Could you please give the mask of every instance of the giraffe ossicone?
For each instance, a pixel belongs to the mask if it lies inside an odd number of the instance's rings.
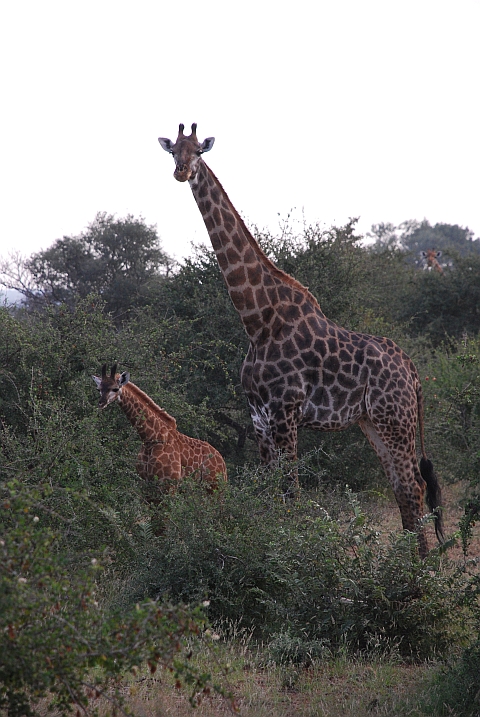
[[[435,513],[435,526],[438,539],[443,540],[440,487],[431,462],[426,456],[424,440],[424,406],[420,377],[411,359],[390,339],[347,330],[339,326],[325,316],[314,296],[299,282],[276,266],[265,254],[249,231],[217,178],[201,156],[213,146],[214,137],[199,143],[194,123],[189,137],[181,124],[176,142],[159,137],[160,145],[173,156],[175,163],[174,177],[179,181],[188,181],[204,221],[231,299],[239,315],[250,341],[248,352],[242,367],[241,382],[247,398],[262,461],[266,465],[274,465],[280,452],[296,461],[298,426],[336,432],[358,423],[379,458],[392,487],[399,507],[404,529],[418,532],[419,552],[424,557],[428,550],[425,531],[421,524],[425,495],[430,510]],[[415,446],[417,423],[419,427],[421,458],[419,468]]]
[[[129,372],[116,373],[116,363],[111,368],[110,375],[107,375],[107,365],[103,364],[101,377],[92,376],[100,395],[99,408],[103,409],[116,401],[132,425],[137,431],[143,443],[137,458],[136,469],[141,478],[148,480],[159,479],[161,489],[173,490],[181,479],[191,475],[205,482],[210,490],[217,488],[220,481],[227,481],[227,472],[224,460],[220,453],[207,442],[187,436],[178,431],[175,419],[162,409],[144,392],[130,381]]]

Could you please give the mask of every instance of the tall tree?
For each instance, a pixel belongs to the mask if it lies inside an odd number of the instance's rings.
[[[22,294],[29,308],[53,304],[65,303],[73,307],[78,297],[83,298],[94,291],[103,297],[107,311],[118,315],[132,307],[145,304],[163,276],[168,275],[173,263],[161,247],[155,226],[147,226],[143,218],[134,218],[132,214],[120,219],[103,212],[97,214],[93,222],[79,236],[64,236],[47,249],[34,254],[26,260],[15,254],[0,266],[3,285]]]

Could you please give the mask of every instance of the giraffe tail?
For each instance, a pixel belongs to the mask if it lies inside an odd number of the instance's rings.
[[[426,484],[426,498],[427,504],[430,510],[435,516],[435,530],[437,538],[440,543],[445,542],[442,509],[442,494],[440,485],[432,463],[426,456],[424,436],[424,406],[423,395],[420,382],[417,383],[417,391],[418,417],[422,457],[420,461],[420,472]]]
[[[442,497],[441,488],[434,470],[432,462],[428,459],[422,456],[420,463],[420,471],[422,476],[426,483],[426,498],[427,504],[430,510],[435,516],[435,530],[437,538],[440,543],[444,543],[444,531],[442,511]]]

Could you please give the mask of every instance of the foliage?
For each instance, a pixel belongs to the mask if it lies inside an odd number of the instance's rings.
[[[410,330],[417,335],[425,335],[436,346],[450,338],[459,340],[463,334],[476,335],[480,330],[480,254],[473,253],[465,257],[455,256],[455,266],[443,275],[433,272],[416,273],[404,292],[402,306],[395,317],[402,322],[409,321]]]
[[[413,258],[414,263],[420,264],[419,253],[431,249],[444,250],[453,250],[462,257],[474,253],[480,253],[480,239],[475,239],[472,231],[457,225],[438,223],[433,226],[426,220],[420,222],[415,220],[408,220],[395,227],[392,223],[380,223],[372,226],[371,231],[367,236],[375,240],[374,250],[379,250],[383,248],[394,249],[400,249],[404,252],[408,252]]]
[[[196,406],[188,392],[190,385],[194,394],[195,382],[204,386],[206,369],[219,376],[222,369],[222,362],[216,359],[211,345],[206,359],[192,347],[192,336],[176,318],[162,320],[155,317],[155,312],[147,308],[137,312],[123,328],[117,329],[113,321],[104,311],[104,303],[95,295],[81,299],[73,309],[63,306],[13,318],[6,309],[0,309],[0,415],[7,424],[24,434],[30,430],[37,399],[44,410],[62,399],[75,416],[89,422],[96,396],[91,379],[105,361],[113,363],[119,361],[122,367],[131,371],[133,380],[167,410],[176,416],[180,430],[201,438],[210,438],[220,444],[223,436],[206,403]],[[95,430],[105,430],[113,424],[126,440],[132,440],[131,428],[119,411],[108,411]],[[62,415],[64,409],[47,410]]]
[[[146,225],[142,218],[136,219],[130,215],[122,219],[103,213],[98,213],[92,223],[78,236],[67,236],[56,240],[52,246],[33,255],[26,261],[14,257],[0,266],[4,285],[22,293],[29,308],[63,304],[73,306],[79,297],[84,298],[93,292],[102,296],[107,310],[118,316],[133,306],[145,304],[158,283],[162,270],[167,272],[172,262],[161,248],[155,227]]]
[[[263,658],[288,667],[352,654],[409,660],[440,659],[464,645],[467,629],[478,632],[478,585],[434,550],[423,563],[418,559],[414,535],[378,536],[345,484],[366,492],[387,485],[377,458],[357,427],[341,433],[301,432],[299,469],[302,488],[298,501],[286,504],[281,494],[285,471],[255,469],[259,459],[238,375],[248,341],[228,296],[213,251],[203,246],[171,272],[152,229],[139,220],[101,216],[79,237],[67,237],[31,258],[29,280],[42,281],[23,310],[0,309],[0,467],[3,493],[2,526],[2,655],[7,652],[1,697],[12,715],[48,694],[66,711],[69,688],[80,706],[99,690],[113,698],[117,679],[159,649],[159,659],[193,680],[204,678],[177,661],[176,638],[196,632],[204,617],[174,604],[209,602],[208,615],[217,624],[242,626],[269,647]],[[460,527],[466,552],[479,511],[479,433],[478,256],[476,240],[463,228],[408,224],[402,231],[410,242],[434,242],[429,230],[443,233],[453,265],[440,277],[405,262],[405,246],[386,241],[363,247],[352,223],[325,231],[314,225],[297,231],[285,224],[279,237],[257,231],[258,240],[271,259],[309,287],[328,316],[351,329],[393,337],[414,358],[422,378],[426,402],[426,443],[442,481],[466,478],[470,487],[468,510]],[[130,371],[133,381],[176,418],[180,431],[210,441],[227,459],[231,484],[212,497],[188,480],[175,496],[162,496],[156,506],[134,470],[139,438],[116,407],[98,413],[92,376],[106,362]],[[477,661],[475,638],[455,674],[468,675],[468,663]],[[88,693],[87,680],[99,681]],[[169,622],[173,643],[164,633]]]
[[[460,575],[443,573],[440,569],[438,552],[431,553],[425,562],[418,558],[415,534],[394,538],[389,546],[379,541],[353,496],[349,496],[348,520],[343,512],[335,519],[323,508],[325,494],[303,495],[296,503],[285,504],[280,497],[281,470],[277,476],[243,473],[241,484],[228,486],[217,501],[209,501],[196,486],[184,485],[180,494],[169,501],[161,540],[145,571],[143,582],[136,586],[139,596],[146,589],[151,596],[167,594],[171,600],[192,601],[210,600],[209,616],[212,620],[252,628],[262,640],[271,643],[271,654],[278,660],[337,654],[341,649],[351,653],[395,652],[410,660],[444,655],[452,641],[458,641],[463,631],[465,616],[458,610],[463,582]]]
[[[434,453],[440,474],[444,480],[454,481],[463,480],[468,482],[474,495],[478,495],[480,484],[480,368],[479,364],[480,348],[479,338],[471,339],[466,338],[457,345],[452,341],[448,347],[437,351],[426,361],[422,362],[420,366],[426,403],[426,421],[429,428],[429,449]]]
[[[164,392],[166,387],[178,387],[172,393],[181,394],[190,406],[203,405],[209,409],[208,413],[216,422],[224,423],[220,415],[226,412],[231,418],[238,417],[245,423],[248,417],[244,398],[239,386],[239,373],[244,354],[244,339],[243,330],[236,316],[224,326],[228,307],[233,311],[227,294],[225,312],[218,307],[199,305],[197,316],[192,309],[192,318],[177,311],[168,318],[159,320],[157,306],[137,312],[133,320],[125,327],[121,335],[123,363],[135,367],[135,375],[144,374],[147,366],[151,369],[147,382],[151,385],[153,380]],[[189,288],[186,295],[192,299],[195,291]],[[207,281],[202,281],[202,285],[208,295]],[[184,277],[183,272],[179,272],[178,282]],[[182,413],[176,417],[182,422]]]
[[[408,326],[413,335],[427,337],[435,346],[452,338],[459,340],[464,332],[475,335],[480,329],[479,298],[480,274],[480,239],[474,239],[472,231],[457,225],[439,224],[432,226],[426,220],[422,222],[408,221],[396,227],[390,224],[374,225],[369,236],[376,241],[368,248],[373,257],[394,255],[401,259],[404,265],[400,272],[403,281],[398,281],[396,289],[387,296],[392,320]],[[429,249],[442,250],[443,255],[440,261],[444,268],[443,276],[433,271],[419,271],[424,265],[420,253]]]
[[[466,572],[469,577],[463,592],[463,601],[471,616],[471,640],[458,659],[457,655],[449,660],[432,681],[432,685],[426,705],[430,713],[440,716],[455,715],[459,717],[476,717],[479,713],[480,671],[480,578],[476,569],[477,559],[466,562]],[[464,546],[466,554],[468,549],[468,536],[464,536]],[[463,529],[470,528],[467,521],[463,521]]]
[[[480,641],[477,642],[465,650],[459,660],[451,661],[449,665],[441,670],[438,676],[433,679],[429,698],[426,702],[430,714],[440,717],[447,717],[451,715],[458,717],[478,717],[479,712],[478,701],[480,686],[479,680],[480,668]]]
[[[430,399],[429,420],[433,425],[434,449],[442,460],[444,477],[453,480],[466,480],[469,487],[469,499],[465,506],[465,513],[459,525],[464,553],[467,558],[480,512],[480,444],[479,440],[480,400],[479,339],[469,340],[465,337],[461,344],[446,353],[437,353],[428,364],[429,375],[425,377],[426,392]],[[478,713],[478,697],[480,689],[480,641],[478,637],[480,633],[480,583],[475,561],[466,562],[466,568],[470,576],[463,591],[463,600],[472,617],[471,642],[465,649],[459,659],[450,659],[448,664],[434,681],[427,706],[436,716],[454,714],[460,717],[476,717]]]
[[[0,649],[2,656],[0,667],[0,708],[6,709],[12,717],[35,714],[39,700],[49,699],[49,709],[63,715],[69,713],[74,705],[87,713],[96,713],[95,700],[103,694],[113,706],[121,708],[124,700],[116,682],[119,677],[148,663],[152,672],[161,664],[176,672],[178,678],[190,686],[192,696],[208,686],[208,676],[195,673],[182,649],[186,637],[198,633],[204,623],[202,612],[151,601],[142,601],[128,609],[112,610],[99,598],[98,582],[102,580],[104,554],[97,553],[98,559],[86,552],[72,567],[71,557],[63,548],[63,539],[50,527],[45,498],[50,489],[45,485],[27,491],[20,481],[10,481],[1,485],[2,497],[0,555]]]

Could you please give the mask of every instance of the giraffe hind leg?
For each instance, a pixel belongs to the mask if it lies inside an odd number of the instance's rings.
[[[420,473],[414,449],[408,453],[404,451],[393,454],[389,449],[371,420],[367,418],[359,421],[360,428],[375,451],[382,465],[394,492],[396,500],[400,510],[403,529],[413,532],[417,532],[419,554],[423,558],[428,554],[428,544],[424,528],[418,526],[423,516],[423,508],[426,483]]]

